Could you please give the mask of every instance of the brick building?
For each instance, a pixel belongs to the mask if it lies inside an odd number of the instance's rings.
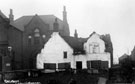
[[[1,58],[5,59],[3,58],[7,56],[12,57],[10,58],[15,60],[14,61],[16,68],[17,69],[21,68],[22,63],[21,65],[22,57],[21,59],[22,55],[21,57],[22,53],[22,46],[21,48],[22,44],[22,38],[21,40],[22,36],[22,32],[18,29],[15,27],[11,25],[10,26],[10,21],[12,21],[8,18],[0,11],[0,54]],[[12,12],[12,10],[10,10],[10,15],[8,16],[11,16]],[[5,61],[1,59],[2,60],[1,62]]]
[[[13,21],[11,17],[11,26],[12,25],[17,28],[21,31],[22,31],[22,38],[21,36],[22,42],[22,50],[23,48],[22,52],[23,64],[25,69],[31,68],[35,68],[35,65],[36,59],[35,59],[37,55],[43,46],[43,45],[46,40],[52,33],[54,29],[53,25],[55,25],[55,23],[56,17],[59,24],[59,30],[58,30],[61,35],[64,36],[69,36],[70,34],[69,26],[67,20],[67,15],[66,8],[64,5],[63,12],[63,20],[60,19],[53,15],[36,15],[38,14],[33,15],[23,16],[15,20],[14,19]],[[12,17],[13,17],[13,15],[9,15]]]

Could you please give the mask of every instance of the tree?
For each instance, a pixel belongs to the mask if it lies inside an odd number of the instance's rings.
[[[131,50],[131,55],[132,61],[135,61],[135,45],[132,51]]]
[[[133,75],[133,71],[132,66],[133,68],[132,63],[132,62],[129,56],[123,60],[125,61],[121,63],[121,68],[122,72],[121,77],[127,82],[131,82],[131,80],[132,80],[134,76]]]
[[[107,35],[101,35],[101,39],[105,42],[105,49],[106,47],[105,52],[109,52],[111,55],[111,60],[110,58],[111,62],[111,68],[113,65],[113,45],[111,39],[110,34],[105,34]]]

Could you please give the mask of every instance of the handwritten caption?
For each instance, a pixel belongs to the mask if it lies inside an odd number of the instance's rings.
[[[20,80],[4,80],[5,84],[8,83],[21,84],[42,84],[39,82],[24,82],[22,83],[18,81]]]

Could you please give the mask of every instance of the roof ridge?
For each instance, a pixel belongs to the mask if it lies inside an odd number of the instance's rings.
[[[3,13],[0,9],[0,14],[3,18],[7,18],[7,16],[3,14]]]

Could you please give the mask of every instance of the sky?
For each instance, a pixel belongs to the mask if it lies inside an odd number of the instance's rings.
[[[74,31],[76,28],[79,36],[80,37],[87,37],[94,31],[101,35],[104,34],[110,34],[113,45],[114,53],[114,63],[118,63],[118,57],[122,56],[124,53],[129,54],[130,54],[132,50],[135,45],[135,4],[135,0],[0,0],[0,9],[8,18],[9,14],[9,10],[12,9],[13,9],[14,18],[16,19],[22,16],[27,15],[36,15],[34,14],[43,15],[48,15],[52,14],[56,16],[61,19],[63,18],[62,14],[63,8],[63,6],[66,6],[67,13],[67,17],[70,29],[71,34],[69,35],[73,36],[74,35]]]

